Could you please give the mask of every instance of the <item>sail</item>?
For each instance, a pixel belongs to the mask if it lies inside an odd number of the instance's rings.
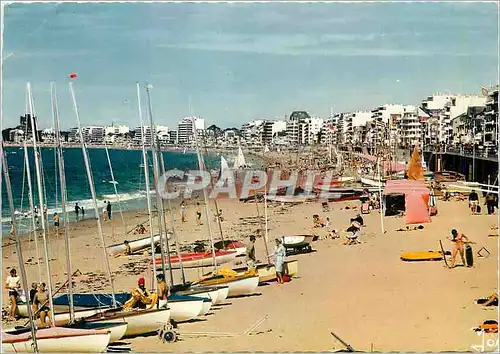
[[[239,147],[238,154],[234,163],[234,164],[233,168],[236,169],[242,168],[246,166],[246,163],[244,155],[242,150],[241,147]]]
[[[228,170],[229,168],[229,166],[227,160],[221,155],[220,171],[221,175],[224,171],[224,170]]]
[[[264,153],[268,153],[270,151],[267,145],[267,143],[264,148]]]
[[[415,146],[412,154],[409,166],[407,171],[407,175],[409,180],[424,180],[423,170],[421,160],[421,158],[416,146]]]

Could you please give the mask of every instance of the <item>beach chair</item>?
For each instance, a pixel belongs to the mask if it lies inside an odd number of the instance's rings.
[[[354,233],[355,234],[349,233],[347,233],[346,236],[346,240],[344,241],[344,245],[352,245],[361,244],[361,241],[358,240],[359,235],[360,231],[359,230]]]
[[[370,214],[370,206],[368,202],[364,202],[366,203],[362,203],[361,208],[361,213],[364,214]]]

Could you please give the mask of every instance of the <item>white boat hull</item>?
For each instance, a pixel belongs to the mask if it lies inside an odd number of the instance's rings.
[[[281,238],[284,246],[287,247],[291,248],[304,246],[311,243],[314,237],[314,235],[293,235],[289,236],[284,236]]]
[[[79,319],[91,316],[101,312],[107,308],[90,308],[92,309],[80,310],[74,311],[75,319]],[[56,312],[55,317],[55,321],[56,325],[63,325],[69,322],[70,318],[69,312],[65,312],[59,313]],[[25,304],[18,304],[19,313],[23,317],[28,317],[27,305]]]
[[[151,247],[151,237],[147,236],[136,240],[129,241],[129,245],[132,252],[136,252],[146,248]],[[116,255],[124,253],[126,249],[125,244],[121,243],[122,244],[118,244],[107,246],[107,250],[110,255]],[[154,242],[156,246],[160,241],[160,234],[153,236]]]
[[[199,314],[198,316],[203,316],[207,314],[212,306],[212,302],[210,301],[204,301],[203,304],[202,310]]]
[[[159,329],[164,323],[168,323],[170,319],[170,310],[148,310],[130,311],[131,313],[123,316],[104,318],[95,322],[103,323],[118,322],[122,321],[128,324],[126,334],[125,332],[125,337],[130,337],[153,332]]]
[[[218,295],[215,304],[220,304],[224,302],[227,298],[229,295],[229,287],[220,287],[222,288],[218,288]]]
[[[193,260],[182,260],[182,266],[185,268],[192,268],[213,266],[214,264],[212,254],[206,257]],[[235,252],[234,253],[216,256],[216,261],[218,265],[228,263],[234,260],[239,253]],[[171,263],[172,269],[180,269],[180,264],[175,256],[171,256]],[[161,269],[161,263],[156,265],[158,270]],[[168,270],[168,262],[166,262],[166,267]]]
[[[204,304],[204,300],[194,300],[192,301],[176,301],[168,302],[168,307],[170,310],[170,318],[176,322],[183,322],[188,321],[195,318],[202,312]]]
[[[259,282],[259,276],[253,276],[255,277],[250,277],[229,282],[224,285],[228,285],[228,297],[231,297],[243,295],[250,294],[254,292],[258,286]]]
[[[61,352],[66,353],[70,352],[83,353],[87,353],[91,352],[95,353],[104,352],[110,341],[110,333],[106,331],[99,331],[103,334],[92,334],[93,331],[90,330],[88,335],[71,335],[74,333],[85,331],[79,329],[55,328],[59,334],[51,338],[37,338],[38,351],[48,353]],[[3,334],[2,339],[2,352],[34,352],[31,339],[31,332],[29,336],[21,335],[9,335]],[[41,332],[46,330],[39,330],[36,337],[40,336]],[[14,336],[14,340],[9,340]],[[50,327],[47,331],[52,330]]]

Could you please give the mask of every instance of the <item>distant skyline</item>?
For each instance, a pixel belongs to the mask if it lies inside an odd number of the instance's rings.
[[[494,3],[271,3],[267,4],[149,3],[35,3],[31,4],[13,3],[5,7],[3,49],[3,127],[16,126],[25,109],[25,87],[28,80],[32,85],[40,128],[52,126],[49,82],[56,81],[62,129],[77,126],[67,83],[70,72],[78,73],[75,89],[83,125],[125,124],[134,127],[139,124],[135,84],[138,80],[143,88],[147,81],[153,85],[152,100],[156,124],[175,128],[181,117],[195,115],[204,117],[208,125],[239,126],[248,120],[281,118],[295,110],[307,110],[311,115],[326,117],[332,111],[370,110],[384,103],[418,104],[428,95],[436,92],[481,94],[481,86],[498,84],[498,5]],[[145,93],[141,98],[146,115]]]

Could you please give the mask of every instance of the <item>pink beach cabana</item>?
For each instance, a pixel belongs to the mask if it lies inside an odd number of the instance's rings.
[[[430,195],[430,191],[426,186],[423,181],[409,180],[388,180],[383,191],[383,196],[403,194],[405,197],[406,224],[414,224],[427,223],[431,222],[428,209]]]

